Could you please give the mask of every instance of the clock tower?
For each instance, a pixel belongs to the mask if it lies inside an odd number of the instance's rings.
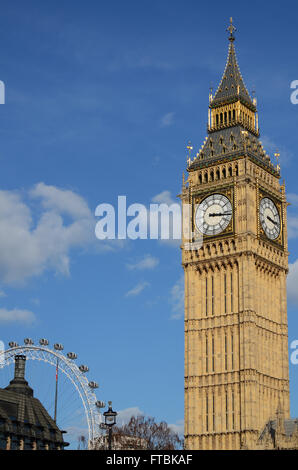
[[[244,83],[236,58],[234,28],[231,18],[229,29],[229,46],[227,62],[219,87],[209,98],[207,136],[199,152],[188,159],[188,179],[183,184],[181,202],[191,207],[191,223],[194,239],[197,233],[203,240],[201,248],[182,240],[182,261],[185,277],[185,443],[187,449],[258,449],[269,423],[279,422],[276,415],[289,422],[289,388],[286,280],[288,269],[288,258],[285,185],[280,183],[280,166],[273,163],[260,142],[256,99],[250,96]]]

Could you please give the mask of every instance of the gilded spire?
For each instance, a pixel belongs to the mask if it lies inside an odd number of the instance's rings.
[[[210,107],[214,108],[223,104],[233,102],[240,100],[253,111],[256,111],[256,107],[244,83],[237,60],[234,43],[235,39],[234,32],[236,30],[231,17],[230,20],[230,24],[227,30],[230,34],[228,39],[230,41],[227,60],[225,69],[219,86],[210,105]]]
[[[236,29],[233,24],[233,20],[231,16],[230,20],[230,24],[228,28],[227,29],[228,32],[230,32],[229,40],[232,42],[236,39],[235,38],[233,34],[234,31],[236,31]]]

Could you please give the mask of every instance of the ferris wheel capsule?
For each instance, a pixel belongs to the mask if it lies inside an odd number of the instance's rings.
[[[47,346],[49,345],[49,341],[46,339],[43,338],[39,340],[39,344],[42,346]]]
[[[33,345],[34,343],[32,339],[30,338],[25,338],[24,340],[24,344],[27,345]]]
[[[59,343],[55,343],[54,345],[54,349],[60,351],[61,351],[65,348],[64,347],[63,345]]]
[[[105,402],[101,401],[96,401],[95,405],[97,406],[95,407],[101,408],[105,408],[106,405]]]
[[[16,342],[11,341],[10,343],[9,341],[9,347],[11,348],[18,347],[18,343]]]
[[[68,354],[67,352],[67,357],[72,360],[78,359],[77,358],[77,354],[73,352],[69,352]]]
[[[91,380],[88,384],[90,388],[95,389],[97,389],[99,387],[97,382],[92,381]]]
[[[85,365],[81,365],[80,364],[79,369],[81,372],[85,373],[89,371],[89,367]]]

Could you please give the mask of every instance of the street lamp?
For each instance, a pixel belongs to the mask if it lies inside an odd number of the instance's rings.
[[[117,412],[113,411],[112,408],[112,403],[110,400],[108,403],[109,406],[107,411],[103,413],[105,420],[105,424],[108,428],[108,450],[111,450],[112,436],[112,426],[116,424],[116,420]]]

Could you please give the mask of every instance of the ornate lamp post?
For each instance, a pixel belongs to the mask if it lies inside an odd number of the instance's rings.
[[[110,400],[108,403],[109,406],[107,411],[103,413],[105,420],[105,424],[108,428],[108,449],[111,450],[112,438],[112,426],[116,424],[116,420],[117,412],[113,411],[112,408],[112,403]]]

